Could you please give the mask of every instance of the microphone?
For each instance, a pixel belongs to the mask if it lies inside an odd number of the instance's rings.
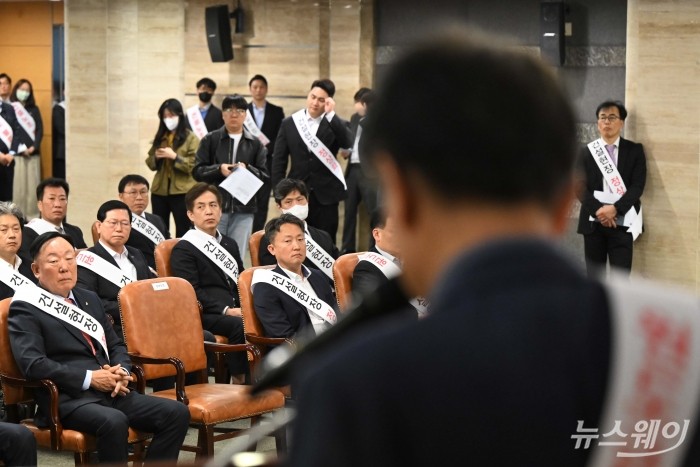
[[[356,327],[367,323],[378,318],[385,317],[410,307],[407,296],[401,287],[398,278],[393,278],[379,286],[373,291],[364,296],[346,312],[341,314],[338,322],[320,335],[301,337],[296,340],[296,351],[291,345],[281,345],[272,350],[261,364],[262,377],[252,386],[252,395],[270,387],[288,384],[289,377],[301,359],[324,349]]]

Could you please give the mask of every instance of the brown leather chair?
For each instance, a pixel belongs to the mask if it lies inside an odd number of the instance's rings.
[[[183,449],[196,452],[198,459],[214,455],[213,442],[231,438],[240,434],[240,430],[216,428],[221,434],[214,434],[214,428],[221,423],[250,418],[254,424],[261,415],[284,407],[284,396],[279,390],[269,390],[254,398],[250,396],[250,387],[242,385],[202,383],[184,386],[185,372],[205,372],[207,365],[205,350],[244,351],[259,359],[258,349],[250,344],[230,344],[202,343],[200,311],[193,287],[184,279],[173,277],[166,277],[135,282],[123,287],[118,296],[125,340],[133,362],[143,367],[144,377],[139,381],[169,376],[176,376],[176,388],[152,393],[153,396],[177,400],[189,406],[192,424],[199,428],[198,446],[183,446]],[[285,442],[284,432],[277,435],[277,451],[284,450]]]
[[[94,221],[91,227],[91,232],[93,241],[93,245],[97,245],[99,238],[99,234],[97,228],[98,221]]]
[[[260,244],[262,239],[264,235],[264,230],[260,230],[253,233],[252,234],[249,239],[249,250],[251,259],[251,263],[253,267],[260,266],[259,255]]]
[[[358,253],[351,253],[343,255],[336,259],[333,266],[333,275],[336,295],[339,306],[342,312],[347,309],[351,302],[352,282],[352,278],[354,270],[359,260],[359,256],[366,252],[360,252]]]
[[[75,430],[63,429],[58,413],[58,388],[53,381],[46,379],[39,381],[32,381],[25,379],[16,364],[9,341],[8,318],[11,298],[0,300],[0,378],[3,387],[5,403],[9,407],[24,403],[34,403],[32,388],[43,388],[49,391],[51,407],[51,426],[47,428],[41,428],[35,425],[33,419],[24,419],[19,422],[28,428],[34,435],[38,446],[57,451],[70,451],[74,452],[75,465],[89,465],[89,454],[96,450],[96,441],[94,436]],[[129,429],[129,443],[134,444],[134,455],[130,456],[135,465],[140,465],[143,457],[143,443],[151,436]]]
[[[154,253],[156,267],[156,271],[159,277],[172,277],[172,270],[170,260],[173,249],[180,239],[175,238],[165,240],[156,246]],[[216,383],[225,383],[228,378],[228,374],[226,364],[224,357],[221,353],[215,353],[214,372]],[[229,343],[227,337],[219,335],[214,335],[217,343],[225,344]]]

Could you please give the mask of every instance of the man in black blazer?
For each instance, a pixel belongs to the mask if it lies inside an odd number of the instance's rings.
[[[611,267],[630,273],[632,263],[634,239],[629,227],[623,225],[624,218],[633,207],[639,216],[641,207],[640,198],[645,187],[647,170],[645,153],[642,145],[620,137],[627,114],[625,106],[620,101],[605,101],[599,105],[596,111],[598,129],[601,136],[600,145],[605,147],[606,156],[617,168],[627,191],[621,191],[622,195],[615,203],[605,203],[596,198],[595,194],[613,190],[604,179],[602,171],[588,147],[584,147],[581,152],[579,164],[585,177],[585,184],[579,192],[581,204],[578,227],[578,232],[584,236],[584,252],[588,275],[604,273],[608,259]]]
[[[148,396],[131,390],[131,364],[126,348],[115,333],[98,297],[92,292],[75,287],[77,275],[74,246],[70,237],[54,231],[41,234],[32,245],[33,271],[43,292],[32,288],[22,288],[15,295],[10,308],[8,323],[11,346],[19,368],[26,378],[33,380],[50,379],[59,387],[59,414],[64,428],[86,432],[95,436],[99,463],[125,464],[128,456],[128,427],[155,434],[146,456],[147,461],[175,461],[188,429],[189,411],[185,405],[176,401]],[[47,391],[39,390],[34,393],[38,408],[34,421],[41,426],[48,426],[49,395]],[[79,319],[65,322],[50,312],[65,302],[71,304],[84,313]],[[32,298],[51,307],[47,310],[31,303]],[[87,324],[93,322],[93,327],[73,325],[73,321]]]
[[[338,258],[339,254],[338,250],[327,232],[314,227],[305,222],[308,214],[308,192],[304,181],[287,178],[280,181],[276,186],[274,192],[275,201],[282,214],[291,214],[303,221],[303,224],[313,240],[315,241],[325,254],[334,259]],[[269,251],[270,242],[265,234],[261,240],[258,254],[260,265],[274,265],[278,262],[274,255]],[[307,255],[303,263],[307,267],[312,269],[319,270],[318,267]]]
[[[125,203],[129,208],[133,216],[140,216],[154,226],[158,231],[163,239],[169,239],[170,235],[169,230],[161,217],[145,211],[149,203],[149,182],[143,176],[135,174],[130,174],[123,177],[118,184],[119,199]],[[134,228],[132,228],[126,245],[138,249],[145,257],[149,267],[154,270],[156,268],[154,256],[154,252],[156,245],[153,238],[148,236]]]
[[[211,132],[220,128],[224,124],[221,110],[215,106],[211,102],[217,87],[216,83],[208,77],[205,77],[196,82],[197,94],[199,101],[195,107],[199,112],[203,120],[207,132]],[[187,121],[188,128],[193,129],[189,117]],[[203,134],[194,133],[201,139]],[[188,114],[191,109],[187,109]]]
[[[283,120],[275,145],[272,164],[272,186],[276,186],[285,176],[288,161],[291,157],[291,167],[286,177],[302,180],[306,183],[310,191],[308,224],[326,231],[335,244],[339,220],[338,215],[339,201],[345,198],[345,185],[309,149],[297,130],[293,115]],[[335,90],[335,84],[329,79],[313,81],[307,99],[307,108],[301,112],[310,131],[336,157],[340,148],[350,148],[353,142],[347,123],[335,114],[335,104],[333,97]]]
[[[128,277],[132,281],[141,280],[156,277],[150,271],[143,254],[138,250],[125,244],[131,233],[132,214],[127,205],[121,201],[111,200],[102,204],[97,212],[99,239],[97,243],[87,251],[106,261],[118,269],[114,272]],[[84,262],[78,261],[78,287],[97,293],[118,337],[123,338],[120,311],[117,297],[119,292],[125,283],[118,285],[114,282],[115,276],[104,276],[99,273],[100,269],[94,269]]]
[[[369,249],[370,252],[377,253],[385,257],[386,259],[395,264],[400,268],[398,247],[395,243],[395,229],[393,219],[387,216],[382,212],[377,212],[372,217],[372,234],[375,240],[375,245]],[[373,291],[383,284],[389,281],[387,277],[379,268],[368,261],[359,261],[353,272],[352,281],[352,290],[354,294],[365,295]]]
[[[31,270],[31,260],[27,257],[19,256],[18,252],[22,243],[22,231],[23,215],[20,209],[13,203],[1,201],[0,204],[0,268],[9,267],[15,272],[32,282],[36,284],[36,279]],[[8,284],[0,279],[0,300],[14,296],[15,289],[19,285],[13,283],[11,278]]]
[[[87,248],[81,228],[63,221],[67,214],[69,187],[68,183],[63,179],[55,178],[48,178],[43,180],[38,184],[36,189],[37,203],[40,217],[30,221],[23,227],[23,242],[21,252],[28,257],[31,244],[42,232],[57,231],[70,236],[76,248],[81,249]]]
[[[173,249],[171,256],[171,265],[174,276],[183,278],[192,284],[202,308],[202,324],[204,329],[214,334],[226,336],[231,344],[244,344],[243,328],[236,276],[235,280],[228,275],[184,236]],[[191,188],[185,196],[188,216],[194,226],[194,230],[221,247],[236,264],[238,274],[243,271],[243,265],[238,248],[234,240],[218,232],[217,228],[221,215],[221,195],[215,186],[200,182]],[[235,382],[242,382],[248,370],[247,358],[244,352],[227,353],[227,363],[229,371]]]
[[[19,133],[19,123],[16,117],[13,106],[8,103],[0,101],[0,117],[4,122],[2,126],[7,126],[7,134],[0,135],[0,201],[11,201],[13,196],[14,163],[14,155],[17,151],[20,139],[13,136]],[[0,76],[0,81],[4,80]],[[8,146],[7,142],[11,143]]]
[[[270,174],[272,169],[272,157],[274,153],[275,142],[284,116],[284,112],[283,108],[266,101],[268,90],[268,83],[266,79],[263,75],[258,74],[249,79],[249,89],[253,100],[248,105],[248,111],[258,127],[269,141],[266,147],[267,151],[266,162],[267,173]],[[271,182],[268,178],[257,194],[257,204],[258,208],[253,221],[253,232],[263,229],[267,219],[269,204],[269,200],[272,188]]]
[[[337,301],[325,276],[320,271],[302,266],[306,256],[306,246],[304,238],[304,223],[294,215],[285,214],[268,222],[265,229],[269,251],[277,259],[277,265],[273,271],[292,280],[295,285],[331,306],[336,314],[338,313]],[[305,305],[268,283],[259,282],[252,285],[255,311],[263,327],[267,337],[272,337],[294,339],[298,333],[310,327],[312,331],[318,333],[327,328],[329,324],[307,309]]]

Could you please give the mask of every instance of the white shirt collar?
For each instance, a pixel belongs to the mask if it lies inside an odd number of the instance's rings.
[[[218,243],[220,243],[223,236],[222,235],[217,229],[215,237],[210,235],[206,232],[199,228],[195,226],[194,225],[194,229],[200,232],[210,238],[212,238]]]
[[[17,255],[15,255],[15,265],[11,264],[4,260],[4,259],[0,258],[0,264],[5,265],[15,270],[17,272],[22,262],[22,258]]]
[[[389,259],[395,264],[400,265],[400,261],[394,256],[387,252],[383,250],[379,247],[375,245],[375,247],[380,254],[385,257]]]
[[[295,282],[301,282],[305,280],[310,276],[311,272],[305,265],[301,265],[303,277],[283,267],[278,263],[278,265],[289,277],[291,279]]]
[[[105,243],[104,243],[100,238],[99,243],[110,255],[111,256],[116,259],[128,259],[128,251],[126,247],[127,246],[124,246],[123,251],[123,253],[119,253],[114,250],[111,248]]]

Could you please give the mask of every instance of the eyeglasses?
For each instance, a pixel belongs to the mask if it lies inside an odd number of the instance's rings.
[[[147,189],[142,189],[144,190],[135,191],[137,190],[123,192],[125,196],[133,197],[137,197],[137,195],[141,195],[139,196],[146,198],[144,197],[148,196],[149,190]]]
[[[620,119],[621,118],[615,115],[611,115],[609,116],[601,116],[597,119],[600,121],[606,121],[606,120],[611,123],[613,123]]]
[[[245,109],[233,108],[229,108],[222,111],[225,114],[230,114],[234,113],[238,115],[243,115],[247,112],[246,111]]]
[[[108,220],[109,221],[104,221],[103,224],[108,226],[109,228],[113,229],[117,227],[117,225],[119,225],[123,228],[128,228],[131,226],[130,222],[126,221],[122,221]]]

